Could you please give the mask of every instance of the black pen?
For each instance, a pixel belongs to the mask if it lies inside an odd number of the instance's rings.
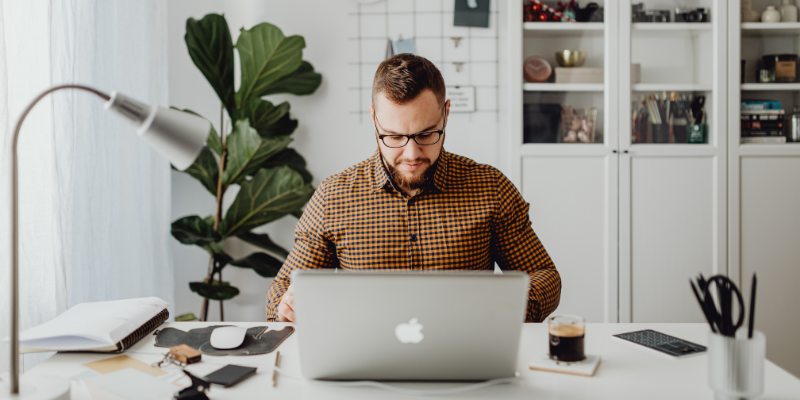
[[[753,338],[754,325],[755,303],[756,292],[757,280],[756,275],[754,272],[752,280],[751,292],[750,305],[749,324],[748,331],[748,338]]]
[[[690,278],[690,284],[697,300],[705,317],[711,328],[712,332],[717,333],[717,331],[714,326],[713,322],[708,312],[706,304],[701,297],[698,291],[695,286],[694,282]]]

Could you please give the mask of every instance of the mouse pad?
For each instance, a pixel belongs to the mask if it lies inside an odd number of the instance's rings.
[[[209,343],[212,332],[215,328],[232,325],[217,325],[185,331],[174,328],[166,328],[153,332],[156,337],[155,347],[170,347],[185,344],[199,351],[203,354],[215,356],[234,355],[253,355],[266,354],[273,351],[287,338],[294,332],[294,327],[286,326],[281,331],[267,330],[267,326],[261,326],[248,328],[242,345],[233,349],[216,349]]]

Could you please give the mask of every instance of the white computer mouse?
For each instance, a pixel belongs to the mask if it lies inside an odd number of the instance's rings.
[[[231,349],[239,347],[243,342],[248,329],[234,326],[225,326],[225,327],[214,328],[210,337],[210,342],[211,346],[217,349]]]

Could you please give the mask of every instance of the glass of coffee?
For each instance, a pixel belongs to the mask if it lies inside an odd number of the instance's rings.
[[[550,359],[560,362],[579,362],[585,359],[584,347],[585,329],[585,321],[583,317],[572,315],[560,315],[548,317],[549,347],[549,355]]]

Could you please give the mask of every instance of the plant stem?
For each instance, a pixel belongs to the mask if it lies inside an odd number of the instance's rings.
[[[221,300],[219,301],[220,311],[220,321],[224,321],[224,316],[223,301]],[[218,272],[218,280],[221,285],[223,281],[221,269],[219,269]]]
[[[222,152],[220,160],[219,176],[217,184],[216,205],[215,216],[213,228],[215,233],[219,233],[219,223],[221,219],[223,197],[226,188],[222,182],[222,177],[226,167],[227,157],[226,134],[225,136],[226,129],[224,125],[224,104],[222,104],[220,114],[220,137],[222,148]],[[207,284],[213,282],[213,275],[216,270],[219,274],[219,282],[222,283],[221,272],[218,263],[213,253],[209,262],[209,266],[205,281]],[[201,313],[201,321],[206,321],[208,312],[209,298],[203,298]],[[222,301],[220,301],[220,317],[224,318],[222,306]]]
[[[208,299],[203,297],[203,301],[200,314],[199,321],[203,322],[207,320],[207,313]],[[204,281],[205,283],[209,283],[208,277],[212,274],[214,267],[214,255],[212,254],[209,258],[207,277]]]

